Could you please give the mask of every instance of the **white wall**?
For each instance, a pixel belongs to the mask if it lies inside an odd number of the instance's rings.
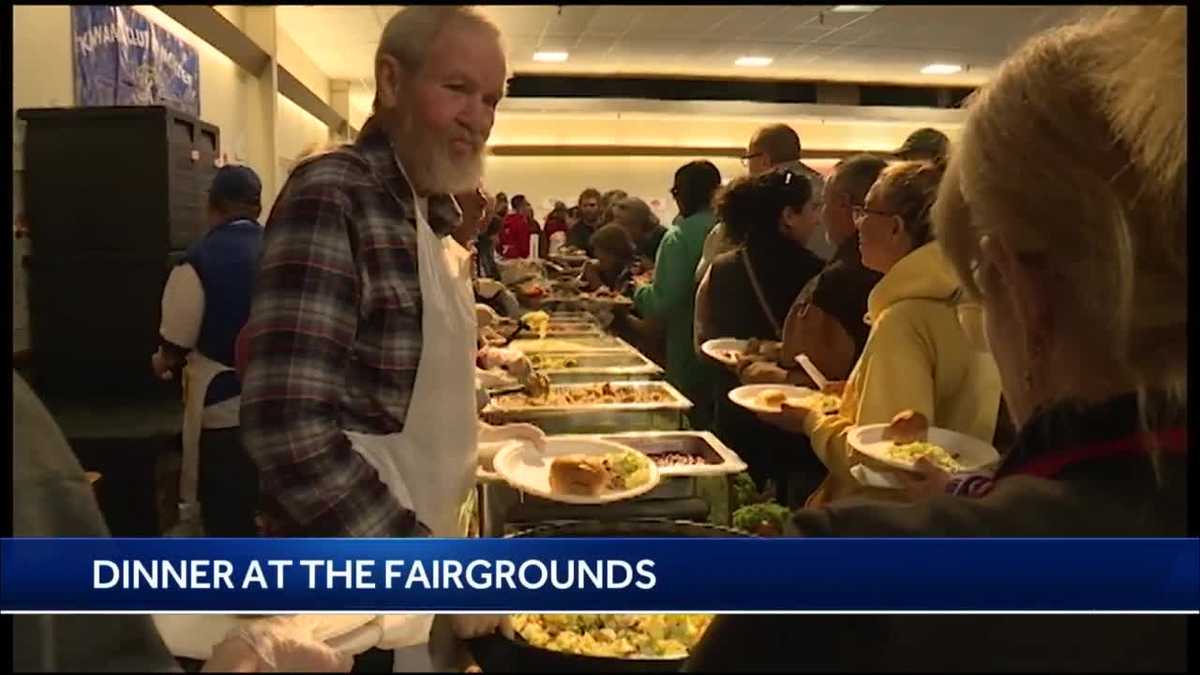
[[[301,154],[312,151],[315,147],[327,144],[329,131],[327,125],[287,98],[277,94],[278,101],[277,134],[278,145],[279,181],[281,187],[295,161]]]

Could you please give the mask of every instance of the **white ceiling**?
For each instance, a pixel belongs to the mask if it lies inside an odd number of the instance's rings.
[[[515,73],[664,74],[721,77],[782,78],[964,85],[977,85],[986,80],[1007,54],[1033,33],[1070,20],[1094,7],[1068,6],[885,6],[870,14],[833,13],[830,6],[734,5],[657,6],[639,5],[597,6],[481,6],[482,10],[500,26],[508,42],[510,70]],[[384,23],[402,6],[280,6],[277,13],[281,27],[329,77],[357,82],[356,105],[369,105],[374,53]],[[919,68],[933,62],[965,65],[963,73],[946,76],[922,75]],[[538,50],[569,51],[568,62],[553,64],[533,62],[532,53]],[[733,60],[742,55],[770,56],[775,61],[766,68],[734,67]]]

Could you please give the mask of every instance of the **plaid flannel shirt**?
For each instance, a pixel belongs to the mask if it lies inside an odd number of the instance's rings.
[[[243,384],[241,423],[244,445],[260,469],[264,514],[272,534],[284,536],[416,536],[429,533],[412,512],[401,507],[371,465],[354,450],[343,430],[379,435],[402,431],[422,350],[422,306],[417,264],[417,236],[413,195],[385,134],[365,131],[355,143],[305,161],[292,172],[275,203],[266,226],[264,251],[247,328],[248,362]],[[430,196],[428,222],[438,235],[446,235],[459,221],[458,207],[448,195]]]

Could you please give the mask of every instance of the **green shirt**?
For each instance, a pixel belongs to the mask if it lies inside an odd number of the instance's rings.
[[[665,323],[667,344],[666,379],[686,396],[695,397],[706,381],[701,363],[693,348],[694,307],[697,284],[695,274],[705,239],[715,223],[713,211],[706,209],[685,218],[677,219],[664,236],[657,253],[653,282],[637,289],[634,295],[635,305],[644,317],[661,319]]]

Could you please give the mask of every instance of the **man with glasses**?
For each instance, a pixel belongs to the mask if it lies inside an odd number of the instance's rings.
[[[814,195],[822,196],[824,181],[820,173],[801,162],[801,145],[799,135],[790,126],[781,123],[761,127],[751,139],[746,152],[740,159],[752,177],[777,169],[785,168],[808,178],[812,183]],[[703,253],[696,275],[697,280],[701,279],[713,259],[725,251],[732,250],[735,246],[725,235],[723,224],[718,223],[705,241]],[[821,258],[827,260],[831,257],[833,250],[822,231],[817,230],[807,246]]]

